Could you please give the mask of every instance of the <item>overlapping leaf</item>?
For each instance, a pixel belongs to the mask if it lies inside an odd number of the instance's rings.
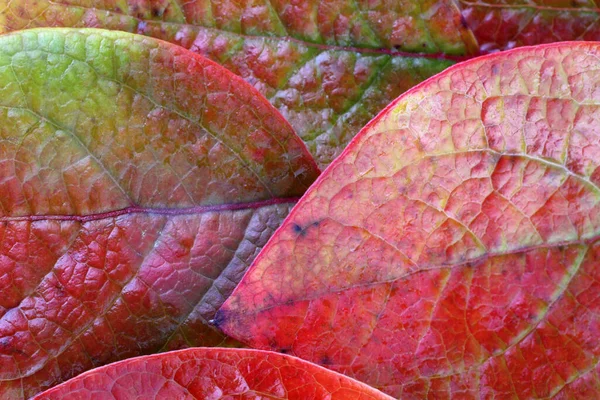
[[[218,313],[215,321],[226,333],[257,348],[285,351],[351,376],[401,398],[598,398],[600,394],[600,300],[600,45],[580,42],[526,48],[472,60],[447,70],[400,97],[364,129],[307,193],[263,250],[243,280]]]
[[[264,351],[239,349],[199,348],[134,358],[92,370],[41,394],[35,399],[62,399],[66,398],[89,399],[205,399],[242,398],[316,400],[326,399],[337,400],[385,400],[390,398],[364,384],[305,361],[288,356]]]
[[[512,48],[517,46],[532,45],[562,41],[585,40],[591,41],[600,40],[600,10],[594,0],[536,0],[532,1],[520,0],[498,0],[484,1],[458,0],[457,4],[461,7],[465,23],[472,29],[482,51],[501,50]]]
[[[92,367],[123,358],[182,346],[224,344],[224,337],[205,324],[239,280],[243,272],[300,195],[319,173],[305,146],[281,116],[254,88],[218,65],[178,46],[126,33],[91,30],[50,29],[25,31],[0,37],[0,294],[0,398],[28,397],[49,386]]]
[[[446,68],[453,61],[415,54],[405,54],[400,51],[428,53],[463,54],[476,48],[472,35],[461,23],[460,13],[453,1],[390,1],[374,2],[361,0],[307,1],[224,0],[200,1],[83,1],[69,0],[58,2],[43,0],[32,3],[26,0],[12,0],[0,2],[0,31],[5,31],[44,26],[73,26],[110,28],[148,35],[172,42],[209,57],[245,79],[259,89],[287,119],[305,141],[320,165],[325,166],[338,155],[355,133],[393,99],[422,80]]]

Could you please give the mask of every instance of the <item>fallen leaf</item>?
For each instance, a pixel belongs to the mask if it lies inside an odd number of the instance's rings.
[[[192,345],[235,345],[206,324],[240,279],[245,269],[319,171],[303,143],[279,114],[253,87],[213,62],[172,44],[127,33],[95,30],[49,29],[26,31],[0,36],[0,294],[0,399],[26,397],[93,367],[128,357]]]
[[[47,400],[68,398],[87,399],[209,399],[242,398],[316,400],[324,399],[339,400],[384,400],[392,398],[360,382],[305,361],[290,356],[269,352],[245,349],[195,348],[125,360],[89,371],[43,393],[34,398]]]
[[[225,333],[256,348],[284,351],[358,379],[399,398],[598,398],[600,394],[600,301],[600,130],[600,44],[579,42],[528,47],[475,59],[450,68],[402,95],[361,131],[347,149],[317,180],[264,248],[239,285],[216,315],[216,323]]]

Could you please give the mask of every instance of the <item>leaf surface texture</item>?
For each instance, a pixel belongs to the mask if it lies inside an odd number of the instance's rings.
[[[90,399],[127,399],[131,398],[208,399],[231,398],[293,400],[385,400],[391,398],[366,385],[347,377],[302,360],[290,356],[264,351],[241,349],[196,348],[130,359],[92,370],[43,393],[35,398],[48,400],[65,398]]]
[[[458,0],[457,4],[461,7],[464,21],[472,30],[482,52],[510,49],[515,47],[563,41],[573,41],[577,40],[596,41],[600,40],[600,10],[595,0],[570,1],[566,0],[536,0],[532,1],[516,0],[502,0],[480,1]]]
[[[0,37],[0,294],[0,398],[27,397],[85,370],[123,358],[192,345],[237,345],[206,325],[250,263],[302,193],[319,173],[305,146],[282,117],[253,87],[213,62],[172,44],[126,33],[95,30],[49,29],[18,32]]]
[[[256,348],[285,351],[358,379],[399,398],[552,398],[596,398],[600,393],[598,370],[600,231],[600,87],[600,46],[581,42],[524,48],[476,59],[452,67],[401,96],[366,127],[309,190],[261,253],[235,291],[217,314],[216,321],[224,332]]]
[[[393,99],[416,84],[451,65],[453,58],[445,55],[462,55],[475,51],[476,47],[472,34],[461,22],[461,14],[455,3],[447,0],[425,1],[402,1],[388,0],[380,2],[346,0],[322,1],[253,0],[173,1],[84,1],[76,0],[52,1],[2,0],[0,4],[0,31],[9,31],[33,27],[57,26],[106,28],[142,34],[169,41],[211,58],[254,85],[281,112],[307,144],[320,166],[327,166],[363,126]]]

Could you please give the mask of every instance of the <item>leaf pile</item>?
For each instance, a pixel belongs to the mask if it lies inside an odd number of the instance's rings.
[[[598,291],[600,256],[600,44],[579,42],[546,45],[477,57],[495,51],[562,40],[596,40],[600,10],[592,1],[522,1],[220,0],[198,1],[135,0],[0,0],[0,221],[0,398],[259,397],[278,399],[369,399],[402,398],[591,398],[600,397]],[[290,354],[226,348],[246,345]]]

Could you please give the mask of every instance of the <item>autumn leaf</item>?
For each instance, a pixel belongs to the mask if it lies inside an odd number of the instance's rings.
[[[0,32],[44,26],[97,27],[138,33],[166,40],[211,58],[254,85],[282,113],[308,145],[319,165],[326,166],[339,154],[354,135],[389,102],[418,83],[451,65],[456,56],[476,52],[477,48],[470,30],[463,26],[459,10],[453,1],[445,0],[400,2],[394,1],[373,2],[364,0],[306,1],[229,0],[180,2],[159,0],[115,1],[37,0],[0,0]]]
[[[201,399],[242,398],[316,400],[324,399],[339,400],[387,400],[388,396],[352,379],[305,361],[290,356],[269,352],[245,349],[195,348],[135,358],[115,363],[89,371],[41,394],[34,399],[47,400],[68,398],[87,399],[128,399],[133,398],[156,399]]]
[[[483,52],[508,49],[515,47],[563,41],[583,40],[592,41],[600,40],[600,10],[594,0],[537,0],[533,1],[517,0],[498,0],[484,1],[458,0],[457,4],[461,7],[464,21],[472,30]]]
[[[482,57],[452,67],[402,95],[361,131],[341,156],[319,177],[259,255],[236,290],[219,311],[215,320],[224,332],[256,348],[284,351],[361,380],[398,398],[599,398],[600,272],[600,44],[579,42],[538,46]]]
[[[95,30],[52,29],[26,31],[0,36],[0,294],[0,398],[27,397],[87,369],[127,357],[187,346],[234,344],[206,324],[237,283],[246,268],[297,200],[319,173],[302,141],[272,106],[253,87],[216,64],[173,44],[126,33]]]

